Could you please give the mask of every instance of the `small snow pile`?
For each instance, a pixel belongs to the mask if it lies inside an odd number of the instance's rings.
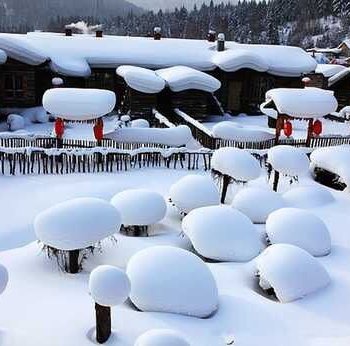
[[[277,210],[286,206],[286,204],[282,197],[276,192],[265,189],[259,188],[249,187],[239,191],[235,196],[232,203],[232,206],[250,218],[251,221],[255,223],[265,223],[267,218],[273,211]]]
[[[257,256],[260,252],[261,246],[259,235],[249,218],[240,212],[228,206],[220,205],[222,206],[213,206],[196,209],[189,213],[184,219],[182,223],[183,230],[191,241],[195,250],[202,256],[206,258],[221,261],[246,262]]]
[[[195,89],[213,93],[221,87],[221,82],[215,78],[206,73],[199,71],[189,67],[183,66],[176,66],[168,68],[157,70],[156,74],[164,80],[165,80],[167,86],[174,92],[178,92],[191,89]]]
[[[303,186],[294,188],[288,191],[283,194],[283,198],[286,202],[288,206],[305,209],[319,207],[334,202],[335,200],[333,196],[330,191],[320,186],[314,185],[316,186]]]
[[[295,245],[307,251],[314,256],[324,256],[329,254],[331,250],[331,238],[327,227],[323,221],[318,217],[310,212],[301,209],[293,208],[283,208],[270,214],[266,222],[266,231],[268,239],[271,244],[284,243]]]
[[[150,128],[150,126],[149,122],[145,119],[136,119],[131,122],[131,127],[136,128]]]
[[[23,129],[25,126],[25,122],[24,118],[20,115],[16,114],[9,114],[7,118],[7,124],[10,131],[15,131]]]
[[[151,225],[161,221],[165,216],[167,207],[163,196],[156,192],[143,189],[132,189],[123,191],[117,194],[112,198],[111,203],[121,214],[121,221],[124,226],[131,225]]]
[[[105,201],[97,198],[79,198],[60,203],[38,214],[34,222],[34,227],[37,238],[44,244],[60,250],[70,250],[83,249],[92,246],[101,240],[119,231],[121,224],[121,218],[119,212],[112,205]]]
[[[261,278],[259,284],[264,290],[273,289],[280,302],[287,303],[302,298],[327,286],[330,282],[330,278],[327,272],[321,264],[305,250],[289,244],[277,244],[269,247],[257,258],[256,265],[258,276]]]
[[[98,118],[109,113],[114,109],[116,102],[116,96],[114,92],[108,90],[96,89],[59,88],[50,89],[45,92],[43,98],[43,105],[46,111],[55,116],[68,120],[89,120]]]
[[[7,268],[0,264],[0,295],[5,291],[8,281],[9,278]]]
[[[212,130],[214,137],[223,139],[228,140],[232,140],[240,142],[255,142],[268,140],[274,138],[275,136],[267,131],[263,131],[255,129],[248,128],[238,124],[236,124],[230,121],[224,121],[215,125]]]
[[[135,254],[130,260],[127,267],[127,271],[131,284],[131,291],[130,298],[137,308],[143,311],[152,312],[163,312],[181,314],[200,318],[204,318],[209,316],[217,310],[218,306],[218,291],[215,280],[211,272],[205,263],[198,257],[192,253],[183,249],[169,246],[155,246],[143,250]]]
[[[109,307],[118,305],[124,303],[127,299],[129,295],[130,291],[130,282],[128,276],[124,272],[117,268],[109,265],[102,265],[93,270],[90,275],[89,284],[89,290],[95,302],[99,305]]]
[[[309,170],[309,166],[310,162],[306,154],[299,148],[294,147],[286,145],[278,145],[268,150],[268,161],[272,166],[274,170],[282,174],[287,176],[294,177],[305,175]]]
[[[212,159],[212,169],[221,173],[227,175],[231,177],[237,181],[245,182],[256,179],[260,176],[261,168],[258,161],[249,153],[241,149],[234,148],[230,147],[225,147],[219,149],[214,152]]]
[[[144,68],[133,66],[124,65],[117,68],[117,74],[123,78],[129,87],[140,92],[149,94],[158,93],[162,91],[165,87],[165,81],[160,77],[154,71]]]
[[[339,112],[339,116],[347,120],[349,120],[350,118],[350,106],[346,106],[342,108]]]
[[[181,334],[173,330],[167,329],[153,329],[146,332],[137,338],[134,346],[190,346],[190,345]]]
[[[171,186],[169,193],[170,200],[179,211],[184,214],[187,214],[194,209],[207,206],[216,205],[220,204],[220,196],[217,188],[212,180],[208,177],[196,175],[187,175],[179,180]]]
[[[47,123],[49,120],[49,116],[46,111],[43,107],[35,107],[31,108],[28,108],[21,112],[21,115],[25,120],[28,124],[31,123]]]
[[[53,79],[52,77],[52,85],[58,87],[56,86],[60,86],[64,84],[64,82],[62,78],[58,77],[54,77]]]

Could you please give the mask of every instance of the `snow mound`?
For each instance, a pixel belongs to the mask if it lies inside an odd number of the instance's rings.
[[[309,170],[309,166],[310,162],[306,154],[299,148],[294,147],[285,145],[278,145],[268,150],[268,162],[272,165],[273,169],[284,175],[291,176],[296,176],[305,175]]]
[[[173,330],[167,329],[153,329],[146,332],[137,338],[136,342],[134,346],[190,346],[190,345],[181,334]]]
[[[83,249],[93,245],[97,242],[119,231],[121,224],[121,218],[119,212],[109,203],[103,200],[96,198],[78,198],[63,202],[58,204],[38,214],[34,222],[34,227],[37,238],[43,243],[60,250],[72,250]]]
[[[335,200],[331,192],[324,188],[319,186],[302,186],[291,189],[283,194],[283,198],[289,206],[294,207],[306,209],[309,208],[313,208],[325,205],[334,202]]]
[[[149,122],[145,119],[136,119],[131,122],[131,127],[138,128],[150,128],[150,126]]]
[[[52,78],[52,85],[55,86],[62,86],[64,83],[63,79],[59,77],[56,77]]]
[[[7,124],[10,131],[15,131],[23,129],[25,126],[25,122],[24,118],[20,115],[16,114],[9,114],[7,118]]]
[[[307,251],[314,256],[324,256],[329,254],[331,250],[331,238],[327,227],[321,219],[315,215],[305,210],[294,208],[283,208],[270,214],[266,222],[266,232],[269,240],[272,244],[283,243],[295,245]]]
[[[200,255],[210,259],[221,261],[246,262],[257,256],[260,252],[261,246],[259,235],[249,218],[240,212],[228,206],[221,205],[219,206],[213,206],[196,209],[191,212],[183,219],[182,226],[183,230],[191,241],[195,249]]]
[[[114,92],[108,90],[96,89],[61,88],[56,88],[54,89],[50,89],[45,92],[43,98],[43,105],[46,111],[55,116],[68,120],[89,120],[101,117],[106,114],[110,113],[114,109],[116,101],[116,96]]]
[[[154,71],[144,68],[133,66],[124,65],[117,68],[117,74],[123,78],[129,87],[143,93],[158,93],[162,91],[165,87],[165,81],[160,77]]]
[[[105,139],[106,138],[112,139],[119,142],[128,143],[153,143],[166,145],[171,146],[185,146],[193,139],[191,131],[189,127],[185,125],[181,125],[173,128],[132,128],[134,127],[119,128],[114,131],[109,133],[105,135]]]
[[[205,73],[186,66],[176,66],[168,68],[159,70],[155,73],[165,81],[167,86],[174,92],[178,92],[191,89],[195,89],[213,93],[221,87],[221,82],[215,78]]]
[[[244,181],[244,182],[256,179],[260,176],[261,168],[257,160],[249,153],[241,149],[234,148],[230,147],[224,147],[226,148],[221,148],[215,151],[212,158],[212,167],[213,169],[231,177],[238,181]]]
[[[6,267],[0,264],[0,295],[5,291],[8,281],[9,278],[7,269],[6,268]]]
[[[143,189],[132,189],[123,191],[117,194],[112,198],[111,203],[121,214],[121,221],[124,226],[136,225],[145,226],[154,224],[162,220],[165,216],[167,207],[163,196],[156,192]]]
[[[274,138],[275,136],[267,131],[263,131],[255,129],[248,128],[244,126],[234,123],[230,121],[224,121],[215,125],[212,130],[214,137],[223,139],[228,140],[232,140],[242,142],[252,142],[269,140]]]
[[[71,57],[68,59],[60,54],[60,55],[54,57],[50,62],[50,66],[53,72],[63,75],[66,75],[74,77],[89,77],[91,74],[91,69],[89,63],[83,58],[75,57]]]
[[[211,272],[205,263],[198,257],[192,253],[179,248],[168,246],[157,246],[148,248],[137,253],[130,259],[127,267],[127,271],[131,284],[131,291],[130,298],[137,308],[143,311],[152,312],[163,312],[180,314],[202,318],[210,316],[218,308],[218,292],[215,280]]]
[[[29,123],[47,123],[49,120],[49,116],[46,111],[43,107],[31,107],[33,108],[28,108],[21,112],[21,114],[28,124]]]
[[[194,209],[207,206],[216,205],[220,204],[220,196],[217,188],[211,178],[203,176],[195,175],[187,175],[179,180],[174,184],[170,187],[169,196],[172,203],[178,208],[180,212],[187,214]]]
[[[251,221],[255,223],[265,223],[267,218],[273,211],[277,210],[286,206],[286,204],[282,197],[277,193],[273,191],[268,190],[259,188],[248,187],[241,190],[236,194],[232,202],[232,206],[250,218]],[[259,203],[255,202],[259,201]]]
[[[90,275],[89,284],[89,290],[95,302],[102,306],[110,307],[124,303],[127,299],[129,295],[130,291],[130,282],[128,277],[124,272],[117,268],[113,266],[107,265],[102,265],[93,270]]]
[[[305,250],[289,244],[277,244],[269,247],[257,258],[256,265],[257,270],[260,276],[260,286],[264,289],[273,288],[277,297],[281,302],[286,303],[302,298],[327,286],[330,282],[330,278],[327,272],[321,264]]]

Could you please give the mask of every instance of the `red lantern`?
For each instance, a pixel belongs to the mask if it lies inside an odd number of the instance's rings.
[[[103,122],[101,118],[100,119],[99,118],[93,128],[94,134],[95,137],[97,141],[101,141],[103,138]]]
[[[290,121],[285,121],[283,129],[284,133],[286,137],[290,137],[292,134],[293,129],[292,124]]]
[[[64,132],[64,122],[61,118],[57,118],[55,122],[54,128],[56,136],[58,139],[62,139]]]
[[[321,121],[320,120],[316,120],[313,124],[313,133],[317,136],[319,136],[322,132],[322,126],[323,126]]]

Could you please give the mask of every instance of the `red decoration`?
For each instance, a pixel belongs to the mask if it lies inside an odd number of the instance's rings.
[[[290,137],[292,134],[293,129],[292,124],[290,121],[286,121],[284,124],[283,129],[285,136]]]
[[[64,122],[61,118],[57,118],[55,122],[54,128],[56,136],[58,139],[62,139],[64,132]]]
[[[317,136],[319,136],[322,132],[322,128],[323,126],[321,121],[320,120],[316,120],[313,124],[313,133]]]
[[[97,141],[101,141],[103,138],[103,120],[100,118],[99,118],[93,128],[94,134],[95,137]]]

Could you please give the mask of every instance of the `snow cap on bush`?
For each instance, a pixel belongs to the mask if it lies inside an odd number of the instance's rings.
[[[145,119],[136,119],[131,122],[131,127],[138,128],[149,128],[150,126],[149,122]]]
[[[25,120],[21,115],[15,114],[9,114],[6,121],[10,131],[16,131],[24,128],[25,126]]]
[[[182,212],[186,214],[192,210],[201,207],[220,204],[220,196],[218,190],[216,186],[210,177],[205,176],[193,175],[187,175],[179,180],[171,186],[169,193],[172,203]]]
[[[316,259],[303,249],[289,244],[277,244],[269,247],[257,258],[256,265],[257,271],[260,277],[260,284],[264,289],[273,288],[278,300],[284,303],[293,301],[304,297],[327,286],[330,282],[330,278],[327,272],[321,264]]]
[[[308,158],[306,154],[302,150],[302,149],[286,145],[278,145],[268,150],[268,161],[272,166],[274,170],[284,175],[291,176],[291,177],[304,175],[308,172],[310,163]]]
[[[109,203],[103,200],[96,198],[77,198],[56,205],[38,214],[34,222],[34,227],[37,238],[44,244],[60,250],[72,250],[83,249],[93,245],[105,238],[112,235],[120,230],[121,222],[121,218],[118,210]]]
[[[165,216],[167,208],[166,203],[162,195],[156,192],[144,189],[132,189],[123,191],[117,194],[111,199],[111,204],[121,213],[121,221],[124,226],[135,225],[142,226],[146,226],[154,224],[162,220]]]
[[[285,243],[294,245],[304,249],[314,256],[321,256],[328,255],[331,250],[331,238],[327,227],[321,219],[312,213],[305,210],[294,208],[282,208],[270,214],[266,222],[266,230],[269,240],[272,244],[281,243]]]
[[[249,187],[239,191],[235,196],[232,203],[232,206],[250,218],[251,221],[255,223],[265,223],[268,215],[274,211],[286,206],[286,204],[282,197],[277,193],[273,191],[265,189],[259,188]]]
[[[6,268],[6,267],[1,264],[0,265],[0,294],[1,294],[5,291],[8,281],[9,278],[7,269]]]
[[[190,346],[190,345],[183,336],[179,333],[173,330],[167,329],[152,329],[139,336],[136,341],[135,346]]]
[[[124,303],[127,299],[129,295],[130,291],[130,283],[129,279],[125,273],[119,269],[113,266],[107,265],[102,265],[93,270],[90,275],[89,284],[89,290],[95,302],[102,306],[110,307]]]
[[[222,261],[232,261],[243,262],[248,261],[257,256],[260,252],[262,245],[257,231],[249,218],[240,212],[228,206],[220,205],[200,208],[192,211],[185,217],[182,223],[182,228],[191,241],[196,251],[201,255],[207,258]]]
[[[218,292],[215,280],[211,272],[205,263],[198,257],[192,253],[183,249],[169,246],[156,246],[148,248],[136,253],[130,260],[127,267],[127,274],[131,283],[131,291],[130,298],[137,308],[143,311],[154,312],[161,312],[174,313],[203,318],[207,317],[213,313],[218,308]]]
[[[245,150],[229,147],[225,147],[219,149],[214,152],[212,159],[212,167],[214,170],[231,177],[238,181],[242,181],[244,182],[256,179],[260,176],[261,168],[258,161],[248,152],[244,151]]]

